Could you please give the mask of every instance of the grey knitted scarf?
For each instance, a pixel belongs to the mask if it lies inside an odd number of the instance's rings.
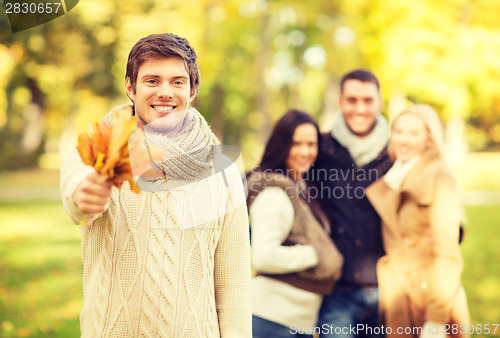
[[[211,130],[203,116],[194,108],[189,107],[180,127],[173,132],[160,132],[146,125],[142,129],[137,131],[135,135],[143,137],[140,141],[139,149],[143,151],[150,151],[149,147],[161,148],[164,153],[161,161],[148,161],[152,169],[163,174],[151,176],[145,175],[138,178],[136,182],[139,188],[144,191],[161,191],[166,189],[165,180],[177,182],[175,184],[184,184],[198,180],[210,175],[213,168],[213,159],[220,156],[214,153],[219,147],[212,147],[219,144],[218,140]],[[108,124],[112,124],[112,114],[110,113],[104,119]]]
[[[352,132],[348,127],[342,113],[338,112],[336,116],[331,131],[332,136],[343,146],[348,150],[357,167],[362,167],[376,159],[386,146],[389,138],[389,129],[388,124],[384,117],[379,114],[376,119],[375,125],[370,134],[364,137],[359,137]]]

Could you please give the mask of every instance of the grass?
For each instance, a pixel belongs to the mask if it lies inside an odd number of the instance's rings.
[[[79,312],[82,305],[82,293],[81,288],[82,266],[80,254],[79,228],[71,224],[58,201],[0,203],[0,216],[2,220],[0,227],[0,337],[79,337]],[[473,324],[497,324],[500,317],[500,261],[500,229],[496,226],[500,216],[500,208],[496,206],[472,206],[467,208],[468,223],[466,237],[462,247],[465,263],[463,282],[467,292]]]
[[[70,223],[58,201],[34,201],[30,202],[0,203],[0,216],[1,220],[0,229],[0,337],[79,337],[79,314],[83,299],[81,289],[82,271],[79,228]]]
[[[466,210],[468,221],[466,225],[466,232],[465,239],[462,245],[462,251],[465,261],[462,280],[467,294],[472,321],[477,324],[500,324],[500,262],[498,259],[500,256],[500,228],[497,226],[500,219],[500,205],[492,205],[490,206],[480,206],[468,207]],[[500,326],[495,334],[500,337]]]
[[[6,196],[0,196],[0,337],[79,337],[79,313],[83,302],[82,291],[82,265],[80,251],[80,230],[69,221],[59,201],[12,201]],[[465,240],[461,247],[465,262],[462,280],[468,296],[472,322],[476,324],[496,324],[500,322],[500,254],[500,229],[497,224],[500,219],[500,206],[467,206],[466,211],[468,219]],[[467,161],[454,169],[465,190],[500,191],[500,183],[497,172],[500,165],[500,153],[471,153]],[[57,171],[31,171],[27,172],[2,172],[0,176],[0,195],[9,188],[33,186],[42,189],[58,185],[59,175]],[[495,334],[500,336],[500,327]]]

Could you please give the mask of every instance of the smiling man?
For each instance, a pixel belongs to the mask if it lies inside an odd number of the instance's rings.
[[[180,56],[163,57],[155,56],[144,59],[141,53],[145,46],[140,45],[132,49],[127,66],[126,81],[126,90],[129,97],[134,103],[140,127],[159,119],[163,122],[159,124],[167,129],[174,128],[184,119],[190,103],[197,94],[200,78],[197,69],[188,74],[189,69],[186,65],[186,61]]]
[[[376,263],[383,254],[380,219],[363,192],[368,185],[384,175],[392,164],[386,150],[389,131],[386,120],[381,116],[383,106],[378,79],[371,72],[364,70],[356,70],[344,75],[340,83],[341,93],[338,103],[340,110],[335,119],[331,132],[323,136],[322,148],[315,167],[311,175],[319,188],[321,201],[333,227],[331,236],[344,258],[344,264],[342,274],[331,295],[324,297],[319,317],[319,326],[336,329],[322,331],[320,336],[350,337],[354,336],[377,336],[360,330],[353,335],[351,328],[362,327],[376,327],[378,323],[378,313]]]
[[[84,165],[75,149],[65,157],[61,169],[61,192],[64,208],[74,223],[78,224],[89,215],[94,215],[89,223],[81,227],[82,255],[84,265],[83,284],[84,302],[80,317],[81,337],[113,336],[134,337],[142,336],[179,337],[251,337],[250,270],[248,219],[244,192],[239,172],[235,164],[219,168],[214,163],[211,149],[219,143],[201,114],[189,105],[199,91],[200,79],[196,54],[186,39],[172,34],[154,34],[139,40],[130,52],[127,65],[125,88],[138,122],[139,152],[156,155],[137,166],[156,173],[139,177],[137,182],[142,191],[138,194],[132,192],[127,181],[119,190],[107,182],[101,183],[101,178],[92,168]],[[112,126],[112,116],[111,112],[104,117],[104,121]]]

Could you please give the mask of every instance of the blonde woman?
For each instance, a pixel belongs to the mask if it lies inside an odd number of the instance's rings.
[[[460,279],[463,263],[458,242],[462,208],[459,199],[457,184],[443,158],[443,139],[441,125],[436,113],[430,106],[418,104],[411,106],[396,118],[392,125],[389,147],[389,154],[395,162],[387,174],[367,188],[367,196],[381,217],[383,224],[383,240],[386,253],[378,262],[377,269],[379,284],[381,318],[384,322],[387,335],[402,337],[468,337],[469,315],[465,292]]]

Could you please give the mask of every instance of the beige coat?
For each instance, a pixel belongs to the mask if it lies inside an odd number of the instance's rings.
[[[460,331],[466,332],[466,325],[470,322],[465,293],[460,280],[463,263],[458,243],[460,219],[462,215],[456,182],[436,154],[428,153],[422,156],[408,174],[398,191],[394,191],[381,179],[372,184],[366,191],[368,198],[381,217],[383,224],[382,234],[386,254],[378,261],[377,272],[379,283],[381,317],[386,328],[390,326],[393,335],[400,337],[418,337],[418,334],[396,333],[397,328],[422,327],[426,320],[442,323],[463,325],[456,337],[469,337]]]

